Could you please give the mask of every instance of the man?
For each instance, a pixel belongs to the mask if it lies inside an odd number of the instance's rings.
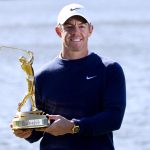
[[[60,55],[42,68],[36,76],[35,82],[36,92],[36,102],[37,108],[49,114],[48,117],[51,121],[51,125],[47,129],[23,130],[18,130],[14,132],[17,137],[24,138],[30,142],[35,142],[41,138],[40,149],[43,150],[78,150],[82,149],[89,150],[114,150],[113,137],[113,131],[119,129],[121,125],[125,111],[126,99],[125,81],[124,74],[120,65],[117,63],[103,58],[94,53],[90,53],[88,47],[88,39],[91,35],[93,31],[93,27],[85,9],[82,5],[76,4],[71,4],[64,7],[60,12],[58,18],[58,23],[56,28],[56,32],[61,39],[62,45]]]

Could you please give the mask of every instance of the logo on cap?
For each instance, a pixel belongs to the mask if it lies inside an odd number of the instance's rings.
[[[71,8],[70,11],[73,11],[77,9],[81,9],[79,8]]]

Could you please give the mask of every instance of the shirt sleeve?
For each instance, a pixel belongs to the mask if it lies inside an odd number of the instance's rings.
[[[125,110],[126,104],[126,92],[125,79],[123,71],[121,67],[118,63],[112,63],[114,64],[109,64],[106,68],[106,78],[104,94],[102,102],[103,107],[102,105],[103,110],[91,117],[87,117],[79,119],[80,120],[76,119],[76,123],[80,125],[80,130],[79,134],[86,135],[94,135],[92,136],[100,135],[116,130],[118,130],[121,126]]]
[[[33,130],[31,136],[25,139],[26,140],[31,143],[38,141],[42,136],[43,138],[43,132],[39,131],[37,131]]]

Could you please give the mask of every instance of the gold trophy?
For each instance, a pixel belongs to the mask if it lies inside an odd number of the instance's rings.
[[[50,123],[43,111],[39,110],[36,108],[35,99],[35,93],[34,76],[34,71],[32,66],[34,57],[33,56],[33,52],[20,49],[12,47],[4,46],[0,46],[0,48],[5,47],[3,48],[8,48],[15,49],[23,51],[29,55],[29,59],[23,56],[19,58],[19,62],[20,60],[22,70],[26,73],[26,80],[28,84],[28,91],[26,95],[25,95],[23,99],[18,105],[18,112],[17,112],[15,117],[12,120],[12,129],[15,130],[19,129],[36,128],[41,128],[49,126]],[[21,108],[25,105],[24,104],[30,99],[32,107],[32,111],[25,112],[21,112]]]

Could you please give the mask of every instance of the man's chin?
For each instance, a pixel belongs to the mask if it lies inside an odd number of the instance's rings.
[[[75,46],[77,47],[70,47],[70,50],[73,51],[78,52],[82,51],[82,48],[80,47]]]

